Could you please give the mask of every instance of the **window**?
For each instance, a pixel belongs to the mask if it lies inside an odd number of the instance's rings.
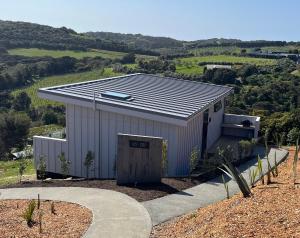
[[[222,103],[223,102],[219,101],[218,102],[214,104],[214,112],[217,112],[222,109]]]
[[[131,99],[131,96],[123,93],[122,93],[107,91],[103,93],[101,93],[102,98],[103,97],[110,98],[114,99],[123,100],[123,101]]]

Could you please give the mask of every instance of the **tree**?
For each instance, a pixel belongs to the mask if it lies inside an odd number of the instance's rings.
[[[25,159],[22,158],[19,162],[19,169],[18,169],[20,177],[20,183],[22,181],[22,177],[26,169],[27,165]]]
[[[58,120],[57,115],[56,113],[50,110],[47,110],[47,111],[43,113],[42,120],[45,125],[53,124],[57,124]]]
[[[17,111],[29,111],[31,103],[31,99],[26,92],[22,92],[16,96],[13,102],[13,108]]]
[[[293,128],[288,132],[287,137],[287,142],[291,145],[292,145],[296,142],[295,141],[299,140],[300,136],[300,130],[296,127]]]
[[[92,164],[94,160],[94,156],[92,152],[90,151],[88,151],[86,156],[85,158],[84,165],[86,168],[87,179],[88,177],[89,179],[89,171]]]
[[[27,138],[31,121],[28,116],[24,113],[19,113],[11,112],[9,113],[2,113],[0,116],[0,140],[4,145],[4,149],[6,153],[10,151],[13,147],[17,148],[22,149],[26,143]]]
[[[134,53],[129,53],[125,55],[124,55],[122,59],[121,58],[121,63],[126,64],[136,63],[135,62],[136,57]]]
[[[61,172],[64,177],[66,177],[69,173],[69,166],[70,162],[66,159],[65,154],[63,151],[59,156],[58,155],[61,165]]]

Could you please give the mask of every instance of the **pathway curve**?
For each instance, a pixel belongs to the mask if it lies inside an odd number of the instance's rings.
[[[178,193],[169,195],[164,197],[144,202],[143,203],[150,215],[152,220],[153,225],[156,225],[171,219],[178,216],[191,212],[197,209],[222,200],[226,198],[226,194],[222,180],[220,176],[216,178],[201,184]],[[271,148],[269,155],[269,159],[271,166],[274,166],[275,159],[275,151],[276,153],[276,159],[277,163],[278,163],[284,160],[288,154],[288,151],[281,149],[275,149]],[[254,169],[257,165],[257,159],[246,162],[237,168],[242,172],[245,179],[249,182],[248,168]],[[230,180],[228,183],[231,196],[239,192],[239,189],[237,185],[234,181]],[[268,167],[266,158],[262,160],[263,164],[264,174],[266,172]]]
[[[57,200],[75,203],[79,204],[88,208],[93,212],[93,220],[91,225],[88,229],[84,236],[86,238],[97,238],[101,237],[110,238],[147,238],[150,234],[152,226],[151,219],[147,211],[142,205],[132,198],[124,194],[115,191],[91,188],[69,187],[35,187],[31,188],[22,188],[0,189],[0,199],[37,199],[37,195],[40,194],[41,199]]]

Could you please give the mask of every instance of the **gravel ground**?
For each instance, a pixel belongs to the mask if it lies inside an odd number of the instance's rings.
[[[55,213],[51,213],[51,205],[52,201],[41,201],[40,209],[36,209],[34,212],[33,224],[30,228],[22,216],[24,211],[28,206],[30,200],[0,200],[0,238],[16,237],[33,238],[37,237],[42,238],[51,238],[58,237],[62,238],[66,237],[70,238],[81,237],[90,225],[92,220],[92,211],[77,204],[62,202],[54,202],[54,207]],[[39,232],[39,213],[42,212],[42,233]]]
[[[5,186],[0,187],[1,188],[29,187],[80,187],[95,188],[112,190],[120,192],[128,195],[140,202],[146,201],[165,196],[166,195],[178,192],[183,190],[194,186],[200,183],[200,182],[196,180],[192,180],[188,178],[177,179],[173,178],[163,178],[162,183],[156,184],[143,185],[131,186],[119,186],[116,184],[116,180],[83,180],[79,181],[57,180],[53,180],[45,182],[37,181],[28,181],[16,184]]]
[[[191,213],[154,227],[150,238],[167,237],[216,237],[220,238],[249,237],[272,237],[276,238],[291,237],[300,237],[300,190],[299,183],[294,187],[292,172],[292,164],[294,152],[291,148],[289,158],[279,166],[279,176],[272,179],[272,183],[268,185],[262,185],[259,181],[256,187],[252,189],[253,196],[249,198],[244,198],[239,194],[232,197],[231,199],[222,201],[204,208],[201,208]],[[298,182],[300,182],[300,162],[298,162]]]

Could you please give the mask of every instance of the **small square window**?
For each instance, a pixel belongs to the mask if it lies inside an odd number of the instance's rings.
[[[219,101],[218,102],[214,104],[214,112],[217,112],[222,109],[222,103],[223,102]]]

